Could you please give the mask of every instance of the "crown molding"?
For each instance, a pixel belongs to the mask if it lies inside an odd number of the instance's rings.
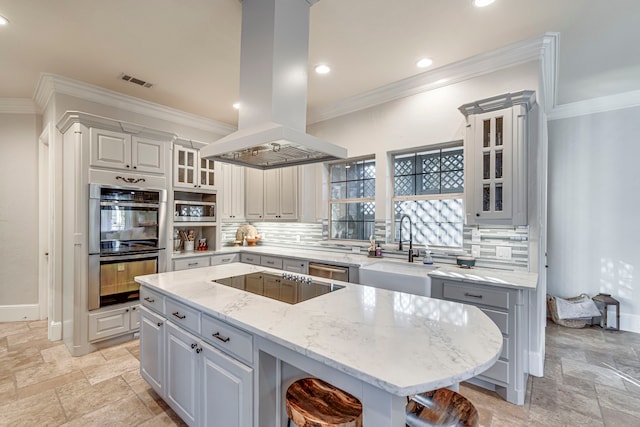
[[[38,114],[38,110],[36,105],[31,99],[25,98],[0,98],[0,113],[5,114]]]
[[[59,93],[108,106],[121,109],[159,119],[181,124],[195,128],[219,134],[223,136],[235,131],[236,128],[227,124],[192,114],[159,104],[147,101],[69,78],[49,73],[42,73],[35,89],[33,98],[41,110],[45,109],[55,93]]]
[[[345,99],[330,105],[313,109],[309,111],[307,119],[308,124],[319,122],[375,106],[405,97],[432,90],[491,73],[498,70],[537,60],[543,62],[543,69],[548,69],[548,73],[542,78],[546,85],[545,90],[549,91],[545,99],[555,100],[555,80],[557,33],[546,33],[540,36],[515,43],[493,51],[481,54],[413,76],[398,81]]]
[[[640,107],[640,90],[594,98],[556,106],[548,116],[548,120],[557,120],[593,114],[635,107]]]

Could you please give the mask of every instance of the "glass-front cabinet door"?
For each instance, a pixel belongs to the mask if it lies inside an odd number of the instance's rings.
[[[476,170],[475,195],[480,197],[475,204],[475,216],[485,219],[511,218],[511,179],[512,120],[511,109],[478,115],[476,118],[475,141],[479,142],[476,146],[477,152],[475,158]]]
[[[177,145],[174,145],[174,186],[192,188],[197,187],[197,170],[198,166],[197,162],[198,152],[197,150]]]

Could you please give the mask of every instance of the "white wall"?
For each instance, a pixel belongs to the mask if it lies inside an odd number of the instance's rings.
[[[592,296],[601,293],[609,293],[621,302],[621,329],[640,332],[640,223],[638,215],[640,208],[640,174],[638,170],[640,151],[638,140],[640,133],[640,107],[619,110],[553,121],[549,122],[549,202],[548,293],[564,297],[575,296],[584,292]]]
[[[35,114],[0,114],[0,170],[2,174],[0,181],[0,233],[2,240],[0,247],[0,321],[24,318],[36,319],[39,312],[31,310],[38,304],[38,150],[39,120]]]

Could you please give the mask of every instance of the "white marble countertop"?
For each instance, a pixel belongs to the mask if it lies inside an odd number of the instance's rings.
[[[457,281],[478,283],[496,286],[521,288],[525,289],[534,290],[537,288],[538,278],[538,273],[521,272],[502,270],[498,270],[483,268],[477,268],[467,269],[451,266],[444,266],[428,273],[433,278],[444,278]]]
[[[403,396],[444,387],[472,377],[492,366],[499,356],[502,345],[502,334],[492,320],[474,306],[341,282],[346,288],[293,305],[215,283],[215,279],[258,271],[275,270],[241,263],[223,265],[136,277],[142,285],[149,286],[171,297],[190,304],[202,311],[263,338],[269,340],[398,396]]]

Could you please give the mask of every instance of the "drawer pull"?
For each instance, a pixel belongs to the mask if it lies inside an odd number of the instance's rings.
[[[211,335],[225,343],[230,341],[230,338],[228,337],[223,336],[218,332],[215,333]]]
[[[149,297],[145,297],[144,300],[150,303],[154,303],[155,301],[156,300]]]
[[[197,347],[197,343],[192,343],[191,346],[192,349],[195,349]]]
[[[223,257],[222,262],[228,262],[232,259],[230,258],[224,258]]]
[[[181,319],[181,320],[186,318],[186,315],[180,315],[178,311],[173,313],[172,314],[172,315],[179,319]]]
[[[157,322],[157,326],[160,327],[161,327],[163,323],[161,322]]]
[[[197,262],[193,262],[195,263],[188,263],[188,266],[196,266],[200,263]]]
[[[464,296],[473,298],[482,299],[483,297],[483,295],[473,294],[466,292],[465,292]]]
[[[271,265],[276,264],[272,261],[267,261],[266,263]]]

